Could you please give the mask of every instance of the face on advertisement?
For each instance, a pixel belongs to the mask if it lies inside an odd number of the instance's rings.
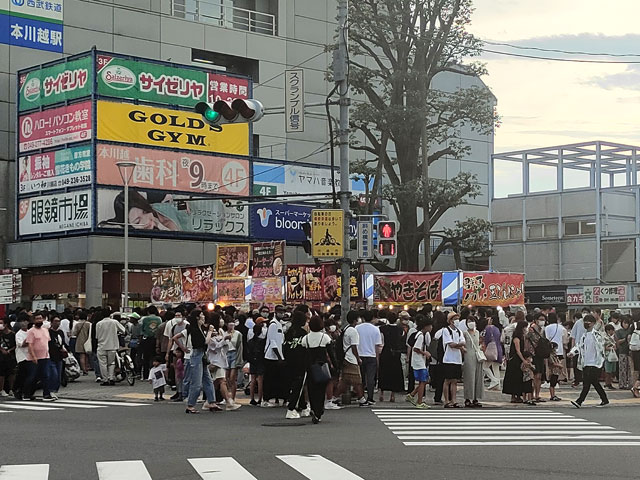
[[[129,205],[128,220],[132,227],[137,229],[150,230],[180,231],[179,226],[172,220],[154,209],[152,203],[138,192],[134,190],[129,190]],[[124,192],[120,192],[114,200],[114,209],[116,216],[110,221],[121,224],[124,223]]]

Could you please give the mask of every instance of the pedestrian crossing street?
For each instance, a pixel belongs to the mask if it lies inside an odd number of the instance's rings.
[[[640,436],[608,426],[560,412],[549,410],[537,410],[533,411],[521,410],[438,410],[430,411],[411,409],[373,409],[374,414],[407,446],[441,446],[496,445],[506,446],[533,445],[547,446],[554,445],[579,446],[640,446]]]
[[[6,413],[13,413],[21,411],[27,411],[31,412],[42,411],[52,411],[68,409],[78,409],[82,410],[115,407],[139,407],[149,405],[146,403],[122,402],[112,401],[91,401],[64,399],[60,399],[54,402],[28,401],[0,401],[0,415]]]
[[[309,480],[364,480],[358,476],[337,464],[319,455],[278,455],[277,458]],[[213,457],[188,459],[188,463],[197,474],[204,480],[221,480],[225,479],[244,480],[257,480],[257,478],[232,457]],[[99,480],[153,480],[143,462],[136,459],[131,461],[118,461],[96,462],[96,467]],[[49,464],[35,464],[33,465],[4,465],[0,467],[0,480],[49,480]],[[72,472],[67,473],[73,478]]]

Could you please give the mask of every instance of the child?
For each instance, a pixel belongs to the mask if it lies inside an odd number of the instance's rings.
[[[164,386],[166,385],[166,378],[165,378],[167,367],[166,369],[166,364],[163,363],[161,357],[155,357],[152,362],[153,368],[151,368],[148,379],[150,382],[152,384],[155,396],[154,402],[163,401]]]
[[[177,392],[176,398],[174,401],[178,402],[179,401],[181,402],[183,398],[183,390],[184,368],[184,352],[179,348],[173,352],[174,356],[174,368],[176,384]]]
[[[413,370],[415,381],[419,383],[414,389],[406,398],[419,409],[427,409],[431,407],[423,402],[424,394],[429,377],[427,368],[427,364],[431,356],[428,350],[431,340],[430,332],[432,329],[432,320],[429,318],[419,317],[417,326],[419,331],[415,338],[415,342],[412,349],[411,366]]]
[[[529,352],[526,351],[521,353],[524,359],[521,365],[521,369],[523,373],[523,383],[524,403],[528,405],[537,405],[533,400],[533,394],[532,381],[535,375],[535,367],[532,363],[533,359],[533,355]]]
[[[618,360],[616,352],[616,344],[615,327],[611,324],[607,324],[605,327],[604,343],[605,351],[605,360],[604,364],[605,370],[605,387],[609,389],[616,389],[612,384],[612,378],[616,371]]]
[[[550,385],[550,401],[560,401],[561,399],[555,395],[555,388],[558,383],[559,377],[563,372],[563,366],[561,361],[557,355],[556,351],[558,346],[556,342],[551,342],[551,347],[552,351],[549,357]]]

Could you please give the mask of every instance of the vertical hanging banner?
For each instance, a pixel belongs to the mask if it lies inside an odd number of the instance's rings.
[[[341,268],[334,264],[326,264],[322,266],[322,275],[323,295],[322,300],[326,302],[339,302],[342,294],[342,283]],[[350,268],[350,295],[352,300],[364,299],[363,282],[363,270],[362,266],[355,266]]]
[[[252,282],[251,301],[256,303],[277,304],[281,304],[283,301],[282,286],[282,277],[273,277],[269,278],[252,278]]]
[[[322,289],[323,283],[323,266],[319,265],[320,266],[304,266],[304,297],[305,301],[314,302],[319,302],[323,300],[323,293]]]
[[[343,243],[344,231],[344,211],[337,209],[314,209],[312,212],[312,256],[320,258],[339,258],[344,256],[344,247]]]
[[[278,277],[283,274],[284,264],[284,259],[285,241],[278,242],[269,242],[252,244],[252,259],[253,263],[252,278]]]
[[[228,279],[232,278],[241,279],[248,278],[249,268],[249,263],[251,246],[247,244],[241,244],[239,245],[218,245],[217,251],[216,274],[216,279]]]
[[[245,285],[244,280],[219,280],[216,282],[217,292],[216,301],[224,303],[245,303]]]
[[[180,268],[166,268],[162,269],[154,269],[151,273],[152,282],[151,301],[154,303],[179,303],[182,299],[182,281]]]
[[[505,307],[511,305],[524,305],[525,301],[524,292],[524,274],[520,274],[487,272],[465,272],[463,276],[463,294],[462,305],[487,306],[500,306]]]
[[[384,305],[397,305],[401,304],[418,306],[427,303],[434,305],[441,305],[442,272],[435,273],[414,273],[382,275],[374,275],[374,302]]]
[[[292,69],[290,70],[285,70],[285,111],[286,133],[304,132],[304,73],[303,69]]]
[[[299,302],[304,300],[304,280],[303,278],[304,266],[287,266],[287,275],[286,296],[288,302]]]
[[[212,266],[208,265],[207,266],[191,267],[181,267],[182,302],[193,302],[197,303],[213,301],[214,295],[213,281],[214,273]]]

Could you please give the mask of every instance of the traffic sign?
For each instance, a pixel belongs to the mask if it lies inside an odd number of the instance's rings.
[[[357,221],[357,236],[358,254],[358,258],[363,259],[368,259],[373,257],[373,222],[369,221]]]
[[[344,247],[343,243],[344,235],[344,211],[337,209],[314,209],[312,212],[312,237],[311,241],[312,247],[312,256],[322,258],[340,258],[344,256]]]

